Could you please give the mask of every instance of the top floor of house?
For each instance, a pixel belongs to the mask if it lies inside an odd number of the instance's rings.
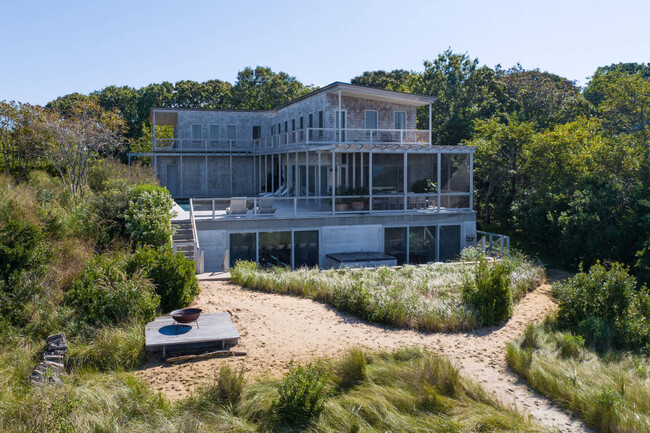
[[[271,153],[279,150],[324,147],[343,144],[371,145],[412,146],[431,146],[431,124],[425,129],[417,129],[417,107],[430,105],[435,101],[434,97],[390,91],[336,82],[270,110],[223,110],[167,108],[152,108],[149,121],[155,126],[164,125],[168,128],[153,128],[153,152],[182,153]]]

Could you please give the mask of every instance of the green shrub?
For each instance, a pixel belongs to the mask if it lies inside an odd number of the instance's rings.
[[[536,349],[540,347],[540,338],[539,333],[537,327],[533,324],[528,324],[524,330],[521,346],[523,348]]]
[[[582,337],[578,335],[564,334],[557,342],[560,353],[561,358],[577,358],[581,353],[584,346],[585,341]]]
[[[327,372],[321,365],[311,365],[304,366],[291,366],[278,389],[278,398],[274,403],[274,409],[280,423],[294,426],[298,426],[306,424],[315,417],[319,415],[323,409],[326,398]]]
[[[513,307],[513,300],[508,266],[500,262],[496,262],[492,264],[488,264],[487,260],[482,258],[479,263],[470,276],[466,277],[463,282],[462,289],[462,296],[464,301],[477,311],[483,323],[488,325],[500,323],[507,319],[511,316]]]
[[[164,247],[160,248],[138,248],[134,254],[126,260],[126,269],[130,274],[142,268],[147,278],[151,280],[160,299],[160,305],[163,312],[168,312],[189,305],[200,291],[194,263],[183,256],[180,252],[174,253],[171,247]]]
[[[148,321],[154,319],[160,300],[154,290],[153,284],[138,271],[128,275],[124,273],[124,257],[117,255],[112,257],[104,256],[97,256],[91,260],[82,274],[74,281],[70,290],[66,293],[65,300],[66,304],[74,307],[81,321],[91,324],[117,324],[132,321]]]
[[[0,208],[0,279],[7,280],[13,273],[25,270],[33,270],[45,264],[47,257],[43,233],[37,225],[25,219],[12,207],[18,205],[12,201],[10,201]]]
[[[124,213],[125,225],[127,232],[135,242],[147,245],[161,246],[170,244],[174,229],[171,223],[173,203],[171,196],[166,188],[148,184],[135,187],[129,193],[128,207]]]
[[[343,389],[348,389],[364,381],[367,377],[367,373],[366,358],[363,350],[356,348],[350,350],[346,356],[337,364],[336,373],[339,386]]]
[[[105,327],[99,329],[91,340],[87,342],[74,341],[70,346],[67,356],[67,365],[73,368],[94,368],[102,371],[119,370],[129,370],[138,367],[144,356],[144,333],[140,323],[132,323],[122,327]]]
[[[236,371],[228,366],[222,366],[214,379],[211,383],[200,389],[200,399],[210,405],[225,406],[229,406],[233,408],[238,405],[241,400],[246,383],[242,368]]]
[[[557,321],[558,327],[580,334],[592,346],[598,350],[605,351],[611,347],[650,352],[650,322],[647,318],[650,311],[650,294],[646,287],[637,287],[636,279],[629,274],[629,269],[618,263],[613,263],[609,269],[597,262],[587,273],[582,271],[566,281],[553,285],[553,296],[558,300]]]

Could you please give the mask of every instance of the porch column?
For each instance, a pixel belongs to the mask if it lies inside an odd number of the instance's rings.
[[[440,212],[441,204],[441,154],[442,153],[438,152],[437,157],[437,211]]]
[[[306,172],[306,196],[309,197],[309,151],[307,151],[305,152]]]
[[[469,199],[469,206],[470,210],[473,209],[473,157],[474,153],[472,151],[469,155],[470,159],[469,166],[470,164],[469,171],[469,190],[470,194]]]
[[[229,163],[230,179],[230,197],[234,196],[233,195],[233,157],[231,152],[229,159]]]
[[[331,163],[332,173],[330,181],[331,185],[332,209],[332,214],[335,214],[335,192],[336,170],[335,166],[336,152],[333,150],[331,153],[332,160]]]
[[[342,137],[341,138],[342,120],[342,110],[341,95],[341,91],[339,88],[338,95],[338,115],[337,113],[338,121],[338,142],[341,143]]]
[[[433,144],[432,143],[432,104],[430,103],[428,104],[429,118],[429,141],[429,145]]]
[[[317,196],[320,197],[322,196],[321,177],[321,153],[319,150],[317,153],[317,180],[316,178],[317,186]],[[320,206],[320,198],[319,200],[319,208]]]
[[[406,194],[407,194],[408,188],[406,184],[408,181],[407,171],[408,169],[408,155],[405,151],[404,154],[404,171],[403,175],[404,181],[403,180],[404,194],[404,211],[405,213],[408,209],[408,204],[407,202],[408,198]]]
[[[355,188],[356,188],[356,152],[351,154],[352,156],[352,187]],[[348,158],[349,160],[349,155]],[[349,161],[348,164],[349,166]]]
[[[183,197],[183,156],[181,153],[180,158],[180,164],[179,162],[180,168],[179,170],[180,174],[180,196]]]
[[[206,153],[205,158],[205,196],[207,197],[209,196],[208,187],[208,157]]]
[[[156,147],[157,147],[156,142],[156,136],[155,134],[156,130],[155,125],[156,117],[156,113],[157,112],[153,111],[152,116],[153,117],[152,124],[152,151],[155,151]]]
[[[271,191],[272,193],[276,191],[273,189],[275,186],[274,178],[274,174],[275,170],[274,171],[275,165],[274,159],[275,159],[273,154],[269,155],[271,156]]]
[[[373,186],[372,177],[373,161],[373,157],[372,148],[370,148],[369,157],[369,181],[368,185],[369,189],[369,212],[372,213],[373,207]]]

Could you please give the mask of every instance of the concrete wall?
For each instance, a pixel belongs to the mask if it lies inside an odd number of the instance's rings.
[[[223,270],[223,263],[227,247],[227,232],[223,230],[199,230],[197,233],[199,239],[199,243],[204,255],[204,272],[217,272]]]

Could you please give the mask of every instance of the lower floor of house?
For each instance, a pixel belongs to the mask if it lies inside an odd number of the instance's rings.
[[[204,259],[204,272],[228,271],[239,260],[253,261],[265,266],[281,266],[289,268],[312,267],[328,268],[338,266],[341,253],[375,253],[383,257],[376,264],[394,263],[398,265],[409,264],[422,264],[439,261],[449,261],[457,257],[463,248],[474,244],[476,237],[476,225],[473,213],[464,213],[445,218],[422,218],[415,220],[366,221],[362,224],[338,218],[337,224],[320,225],[315,221],[300,221],[301,224],[289,224],[290,219],[279,225],[261,225],[246,227],[238,227],[234,224],[221,228],[216,224],[197,223],[197,232]],[[372,266],[373,262],[365,254],[358,263],[346,261],[345,266]]]

